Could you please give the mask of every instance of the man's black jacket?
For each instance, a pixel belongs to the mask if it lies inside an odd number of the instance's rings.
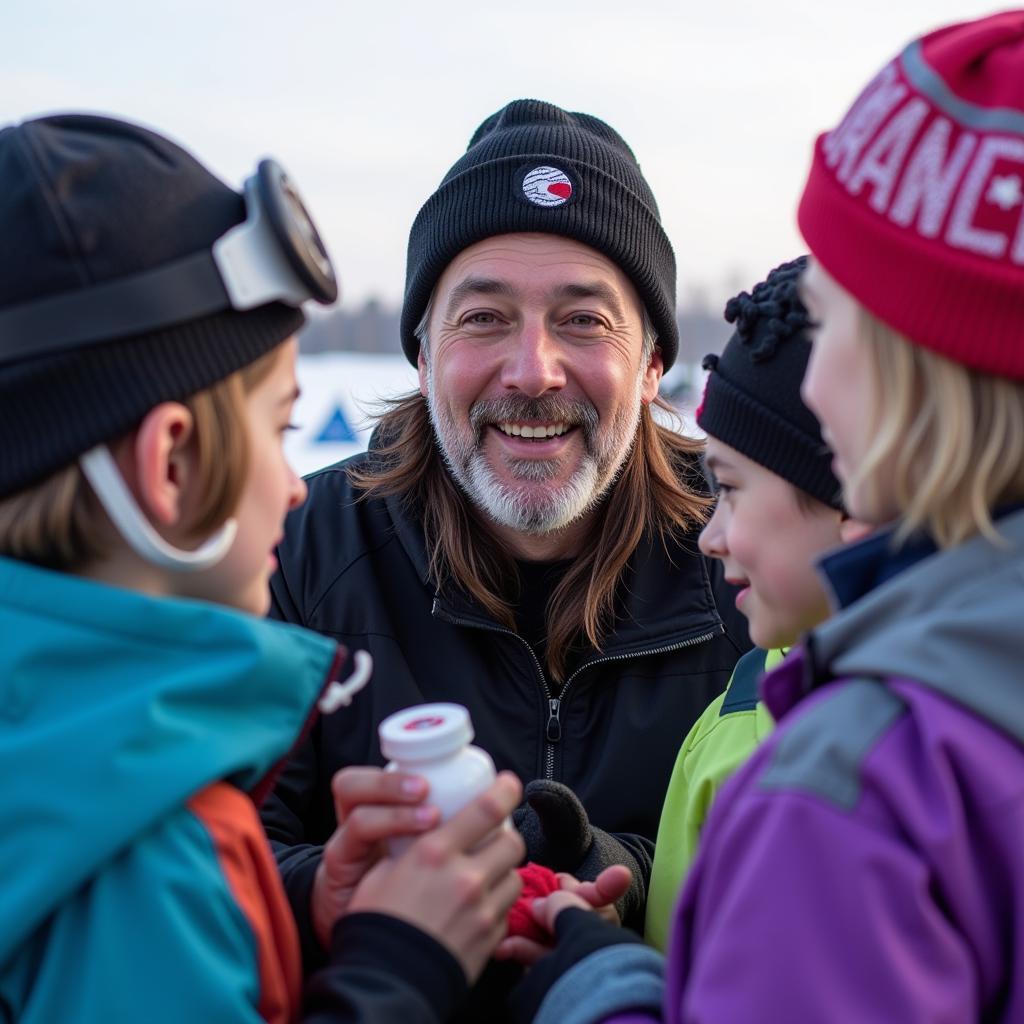
[[[619,602],[616,628],[601,651],[587,651],[556,697],[548,690],[534,653],[523,638],[494,622],[462,593],[448,589],[439,594],[428,580],[426,548],[420,522],[395,499],[358,500],[345,468],[364,454],[310,476],[308,502],[289,516],[272,585],[272,615],[333,637],[352,651],[367,649],[374,658],[373,679],[350,706],[319,720],[308,740],[293,756],[261,812],[309,953],[308,900],[320,847],[336,826],[329,780],[341,766],[382,763],[376,727],[388,714],[416,703],[452,700],[469,708],[477,743],[491,754],[498,769],[512,769],[525,782],[546,776],[563,782],[578,794],[594,825],[618,835],[648,862],[670,773],[683,738],[708,703],[724,689],[735,661],[750,645],[726,585],[713,581],[693,535],[666,551],[659,540],[643,544],[633,556]]]

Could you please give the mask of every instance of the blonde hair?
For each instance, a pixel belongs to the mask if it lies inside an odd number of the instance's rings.
[[[58,471],[43,482],[0,501],[0,554],[57,570],[72,572],[110,555],[114,535],[109,521],[76,462]],[[239,371],[182,401],[193,417],[193,431],[190,441],[197,453],[197,491],[202,497],[189,532],[198,537],[206,536],[223,523],[236,507],[248,474],[249,444],[245,418],[245,396],[269,375],[283,348],[278,346]]]
[[[877,408],[863,410],[877,425],[877,432],[860,465],[853,469],[847,485],[849,494],[862,489],[869,499],[876,495],[883,476],[901,513],[894,539],[899,544],[919,529],[928,532],[941,548],[949,548],[978,533],[1002,543],[991,514],[998,506],[1024,499],[1024,382],[972,370],[911,342],[861,309],[861,332],[873,356]]]

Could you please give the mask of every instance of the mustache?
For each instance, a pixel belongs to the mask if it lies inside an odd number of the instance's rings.
[[[504,422],[531,420],[551,423],[558,422],[581,427],[587,440],[598,427],[599,419],[596,408],[589,402],[556,395],[536,398],[531,398],[521,395],[508,395],[497,399],[483,399],[473,404],[469,411],[469,419],[478,443],[486,426]]]

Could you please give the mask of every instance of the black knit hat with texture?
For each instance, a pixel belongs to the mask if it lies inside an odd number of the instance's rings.
[[[243,197],[220,181],[180,147],[146,129],[114,119],[87,115],[56,115],[0,129],[0,310],[38,302],[143,272],[211,247],[215,240],[246,217]],[[131,429],[159,402],[185,399],[246,366],[293,334],[304,323],[301,311],[273,302],[246,312],[226,310],[133,336],[92,342],[52,354],[0,359],[0,498],[20,491],[74,461],[82,453]]]
[[[409,240],[405,297],[401,320],[402,345],[407,357],[415,366],[420,346],[414,332],[422,318],[435,285],[448,264],[464,249],[495,234],[538,232],[563,236],[587,245],[605,255],[631,279],[655,327],[666,370],[673,364],[678,350],[678,331],[675,318],[675,259],[653,195],[629,146],[611,127],[591,115],[566,111],[546,102],[525,99],[512,102],[485,120],[475,132],[464,155],[447,173],[436,192],[425,203],[414,222]]]
[[[819,421],[801,399],[800,390],[812,347],[806,335],[808,315],[797,294],[797,282],[807,263],[806,255],[774,269],[751,293],[744,292],[727,302],[724,319],[735,325],[735,332],[720,355],[706,355],[703,365],[709,372],[704,396],[696,415],[698,425],[708,434],[742,453],[827,505],[842,510],[840,484],[831,469],[832,454],[822,439]]]

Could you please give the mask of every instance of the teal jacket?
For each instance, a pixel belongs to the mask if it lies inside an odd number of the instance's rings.
[[[335,664],[337,646],[323,637],[196,601],[158,599],[0,558],[0,971],[0,1018],[32,1023],[146,1020],[146,1024],[294,1019],[298,1013],[302,971],[295,928],[251,799],[297,738]]]

